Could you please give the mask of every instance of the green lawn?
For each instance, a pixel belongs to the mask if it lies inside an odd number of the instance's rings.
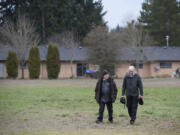
[[[145,134],[161,134],[170,133],[175,135],[179,134],[180,122],[180,88],[151,88],[153,87],[144,88],[144,105],[138,107],[138,118],[136,123],[133,127],[129,127],[127,109],[124,109],[124,106],[119,103],[121,90],[119,87],[118,97],[114,106],[114,115],[115,123],[111,125],[107,121],[107,112],[105,109],[105,117],[104,124],[100,125],[95,124],[94,122],[97,116],[98,106],[94,99],[94,88],[90,87],[64,86],[46,85],[34,86],[0,86],[0,134],[13,135],[29,135],[34,134],[41,135],[48,134],[46,135],[73,134],[73,135],[80,134],[84,134],[86,133],[90,135],[100,134],[129,135],[133,134],[138,135]],[[142,130],[143,127],[146,131]]]

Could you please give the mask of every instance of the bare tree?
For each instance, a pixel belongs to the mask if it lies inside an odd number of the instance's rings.
[[[112,75],[114,72],[115,64],[117,60],[117,55],[119,52],[120,45],[118,41],[118,34],[115,32],[109,32],[107,27],[103,26],[98,26],[88,33],[83,42],[84,42],[84,44],[88,46],[88,61],[93,64],[99,65],[100,67],[100,71],[103,71],[101,70],[106,69],[110,71]]]
[[[59,34],[56,34],[49,38],[48,40],[49,42],[53,42],[59,44],[59,45],[63,45],[71,47],[72,51],[71,57],[70,59],[70,63],[71,77],[74,78],[73,69],[73,64],[75,52],[76,47],[79,45],[79,40],[77,34],[74,34],[76,33],[71,31],[67,31]]]
[[[36,24],[24,15],[19,15],[16,23],[15,23],[11,20],[9,20],[7,19],[4,24],[0,29],[1,34],[7,39],[8,45],[16,52],[20,65],[20,69],[21,67],[22,75],[21,77],[23,80],[24,76],[24,70],[26,63],[26,59],[27,53],[30,47],[30,46],[35,45],[39,43],[39,36],[36,32],[35,25]]]
[[[143,63],[147,61],[147,58],[144,53],[143,47],[146,46],[151,46],[153,44],[153,40],[148,31],[144,29],[144,27],[141,23],[133,21],[127,24],[127,27],[124,28],[121,33],[121,41],[124,46],[127,46],[133,49],[133,53],[135,54],[135,58],[136,58],[134,62],[135,65],[138,73],[139,69],[139,64]]]

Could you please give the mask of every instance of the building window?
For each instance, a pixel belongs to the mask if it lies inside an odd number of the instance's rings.
[[[100,67],[99,65],[95,65],[95,71],[99,71]]]
[[[87,68],[87,64],[83,63],[78,63],[77,66],[77,76],[79,77],[84,76],[85,72]]]
[[[160,68],[172,68],[172,63],[168,62],[160,62]]]
[[[4,63],[0,63],[0,78],[3,78],[4,76]]]
[[[130,64],[136,68],[141,69],[143,69],[143,64],[141,63],[137,64],[134,63]]]
[[[23,69],[28,69],[28,63],[26,61],[23,66]],[[21,66],[19,65],[20,70],[21,68]]]

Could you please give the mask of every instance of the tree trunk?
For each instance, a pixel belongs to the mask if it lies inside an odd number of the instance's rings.
[[[72,76],[70,77],[74,78],[73,71],[73,63],[74,51],[75,47],[73,45],[73,50],[70,62],[71,72],[71,73]]]
[[[135,63],[137,74],[139,74],[139,64],[136,60]]]
[[[24,68],[25,62],[23,61],[20,62],[21,74],[21,79],[24,79]]]
[[[45,17],[43,11],[42,14],[42,19],[41,17],[42,21],[42,41],[44,44],[46,35],[45,30]]]
[[[24,69],[25,68],[21,67],[21,73],[22,71],[21,78],[22,79],[24,79]]]
[[[71,77],[74,78],[73,71],[73,64],[72,66],[73,62],[71,59],[70,63],[71,71]]]

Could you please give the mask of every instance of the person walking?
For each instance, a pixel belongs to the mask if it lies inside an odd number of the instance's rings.
[[[141,79],[141,78],[135,71],[135,67],[133,66],[129,66],[128,72],[125,76],[123,80],[122,91],[122,96],[120,97],[124,98],[127,98],[127,105],[128,111],[130,118],[130,123],[131,125],[134,124],[134,123],[136,119],[136,115],[138,106],[138,102],[140,98],[143,99],[143,85]],[[126,93],[126,97],[125,96]]]
[[[95,97],[96,101],[99,105],[99,115],[96,121],[97,124],[98,122],[98,124],[103,122],[103,115],[105,106],[106,104],[108,112],[109,116],[109,119],[108,119],[110,123],[113,123],[113,103],[115,102],[117,95],[117,90],[118,92],[116,85],[114,81],[110,76],[108,71],[106,70],[105,69],[102,73],[102,76],[98,81],[96,85],[95,92]]]

